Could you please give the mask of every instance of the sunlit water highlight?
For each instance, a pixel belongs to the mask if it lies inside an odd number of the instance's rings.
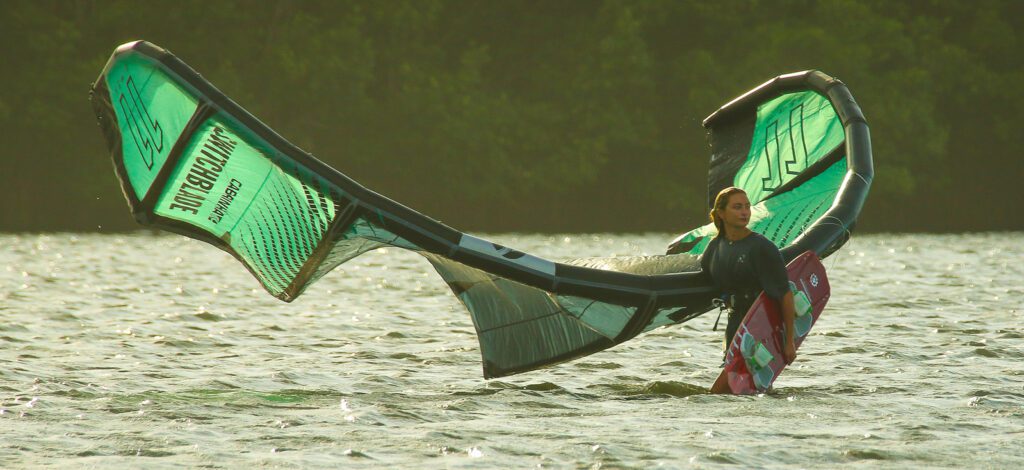
[[[1024,456],[1024,234],[860,236],[827,261],[834,297],[797,358],[766,396],[707,396],[721,358],[720,332],[711,332],[714,315],[652,332],[610,350],[552,368],[493,381],[482,380],[476,340],[469,316],[422,257],[395,248],[369,253],[325,277],[291,305],[272,299],[233,258],[211,247],[179,237],[142,233],[126,235],[0,235],[0,466],[282,468],[331,467],[568,468],[668,467],[930,467],[1019,468]],[[659,253],[670,235],[498,235],[489,238],[551,259]]]

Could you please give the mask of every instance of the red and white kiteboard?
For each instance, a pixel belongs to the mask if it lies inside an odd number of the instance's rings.
[[[783,352],[784,324],[778,303],[762,292],[745,316],[728,349],[723,370],[711,388],[710,393],[735,394],[750,394],[766,392],[786,366]],[[806,251],[789,263],[787,269],[797,314],[794,324],[796,349],[800,346],[826,305],[830,295],[830,290],[824,267],[814,252]]]

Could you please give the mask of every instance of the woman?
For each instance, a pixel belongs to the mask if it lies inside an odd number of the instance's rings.
[[[779,250],[770,240],[748,228],[751,212],[751,205],[744,190],[729,186],[718,193],[710,217],[718,230],[718,235],[708,244],[701,261],[703,271],[709,274],[713,282],[721,291],[730,310],[725,336],[727,350],[745,315],[762,290],[781,305],[785,330],[784,354],[787,365],[795,359],[794,326],[795,311],[793,295],[789,288],[789,282],[783,258]]]

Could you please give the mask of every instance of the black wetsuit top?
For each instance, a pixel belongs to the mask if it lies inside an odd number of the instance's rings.
[[[710,275],[712,282],[722,293],[731,307],[728,324],[725,335],[727,347],[731,340],[746,313],[762,290],[770,297],[780,302],[789,289],[787,273],[782,255],[774,243],[758,233],[753,232],[744,238],[733,243],[723,236],[713,239],[709,244],[701,260],[702,270]]]

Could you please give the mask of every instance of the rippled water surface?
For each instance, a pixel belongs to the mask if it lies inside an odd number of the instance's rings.
[[[1020,468],[1024,458],[1024,234],[934,236],[861,235],[827,261],[834,296],[799,355],[766,396],[707,396],[721,358],[720,332],[712,332],[713,314],[652,332],[607,351],[551,368],[491,381],[482,380],[476,339],[469,316],[422,257],[396,249],[368,253],[325,277],[291,305],[268,296],[237,261],[214,248],[176,236],[141,233],[128,235],[0,235],[0,466],[7,467],[376,467],[522,468],[721,467],[923,467]],[[489,238],[551,259],[658,253],[671,235],[497,235]]]

